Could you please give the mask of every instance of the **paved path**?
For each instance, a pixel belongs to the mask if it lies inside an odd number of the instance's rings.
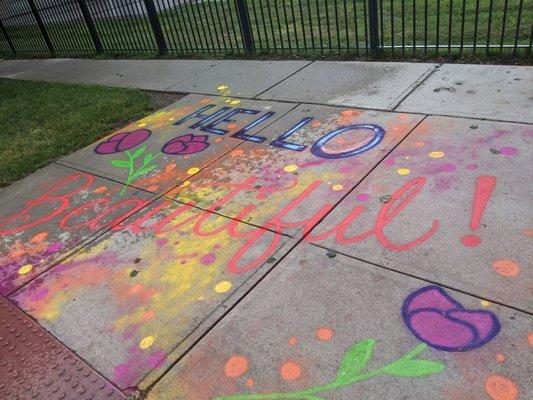
[[[149,399],[488,399],[503,400],[532,398],[531,369],[533,346],[531,248],[533,213],[531,206],[532,69],[528,67],[336,62],[27,60],[0,62],[0,77],[93,83],[192,93],[173,104],[73,154],[0,191],[0,291],[123,393]]]

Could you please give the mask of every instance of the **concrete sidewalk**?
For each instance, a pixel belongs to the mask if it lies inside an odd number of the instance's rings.
[[[36,59],[32,60],[6,60],[0,63],[0,78],[96,84],[139,88],[149,90],[220,95],[219,86],[226,85],[230,88],[224,93],[235,97],[334,105],[385,110],[399,110],[404,112],[533,123],[531,108],[533,101],[533,73],[530,67],[509,66],[405,63],[311,61],[193,60],[101,60],[79,59]]]
[[[533,395],[530,373],[533,342],[531,248],[532,198],[532,67],[343,62],[178,60],[58,60],[11,60],[0,62],[0,77],[113,85],[190,93],[186,97],[0,191],[0,290],[8,298],[126,395],[149,399],[459,399],[525,400]],[[11,391],[20,382],[5,383]]]

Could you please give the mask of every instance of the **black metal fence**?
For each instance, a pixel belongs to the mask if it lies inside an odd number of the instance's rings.
[[[148,55],[169,53],[173,55],[218,54],[297,54],[310,56],[343,54],[358,56],[385,54],[412,56],[449,54],[524,55],[530,56],[533,39],[533,0],[0,0],[0,56],[71,56],[103,53],[121,55]]]

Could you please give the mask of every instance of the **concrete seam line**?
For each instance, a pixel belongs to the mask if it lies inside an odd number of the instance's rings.
[[[253,99],[257,99],[259,95],[260,96],[273,88],[286,80],[290,78],[304,69],[316,62],[313,60],[311,61],[307,61],[307,64],[297,70],[291,74],[284,78],[265,90],[257,94],[253,97]],[[276,101],[278,100],[273,99]]]
[[[168,91],[171,87],[188,80],[194,78],[203,73],[207,71],[208,71],[216,66],[220,65],[224,60],[211,60],[214,61],[219,61],[214,64],[198,72],[191,76],[175,82],[173,83],[169,86],[161,90],[164,92]],[[187,61],[202,61],[200,60],[184,60]]]
[[[433,75],[436,71],[440,69],[441,65],[437,65],[428,71],[420,78],[415,81],[413,86],[409,88],[398,97],[398,99],[393,102],[391,110],[395,110],[416,90],[422,85],[424,84],[429,77]]]

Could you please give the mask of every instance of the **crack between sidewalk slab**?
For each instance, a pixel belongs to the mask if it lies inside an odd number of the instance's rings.
[[[443,65],[441,63],[436,65],[432,65],[430,69],[427,71],[419,78],[408,88],[399,95],[392,103],[388,109],[395,110],[399,107],[399,105],[417,89],[431,76]]]
[[[533,312],[528,311],[519,307],[515,306],[486,297],[481,296],[472,292],[447,284],[442,283],[436,280],[429,279],[410,273],[390,267],[359,257],[344,252],[328,246],[314,243],[308,243],[311,245],[326,250],[334,251],[336,253],[372,266],[415,279],[443,287],[482,300],[486,300],[498,305],[517,311],[529,316],[533,316]]]
[[[168,92],[171,87],[184,82],[190,79],[192,79],[198,76],[203,73],[208,71],[217,66],[221,64],[224,60],[212,60],[216,63],[198,72],[191,76],[175,82],[166,88],[162,89],[163,92]],[[189,60],[187,61],[191,61],[193,60]]]
[[[226,312],[222,315],[201,333],[197,339],[193,341],[177,359],[173,362],[155,379],[145,389],[141,391],[141,398],[145,398],[149,393],[163,378],[170,370],[192,351],[199,342],[205,337],[225,318],[229,315],[231,311],[247,297],[264,279],[268,277],[285,258],[290,255],[299,244],[304,241],[308,234],[317,226],[351,193],[380,165],[382,161],[392,153],[427,117],[427,115],[412,127],[402,140],[401,140],[379,159],[371,169],[359,179],[355,185],[343,196],[338,200],[332,208],[303,235],[299,238],[294,238],[294,243],[284,255],[278,260],[243,294],[238,298],[234,304],[229,307]]]
[[[295,71],[286,77],[282,79],[276,83],[265,90],[253,96],[253,99],[258,99],[258,97],[280,84],[288,79],[292,77],[304,69],[316,62],[312,60],[305,65]]]

